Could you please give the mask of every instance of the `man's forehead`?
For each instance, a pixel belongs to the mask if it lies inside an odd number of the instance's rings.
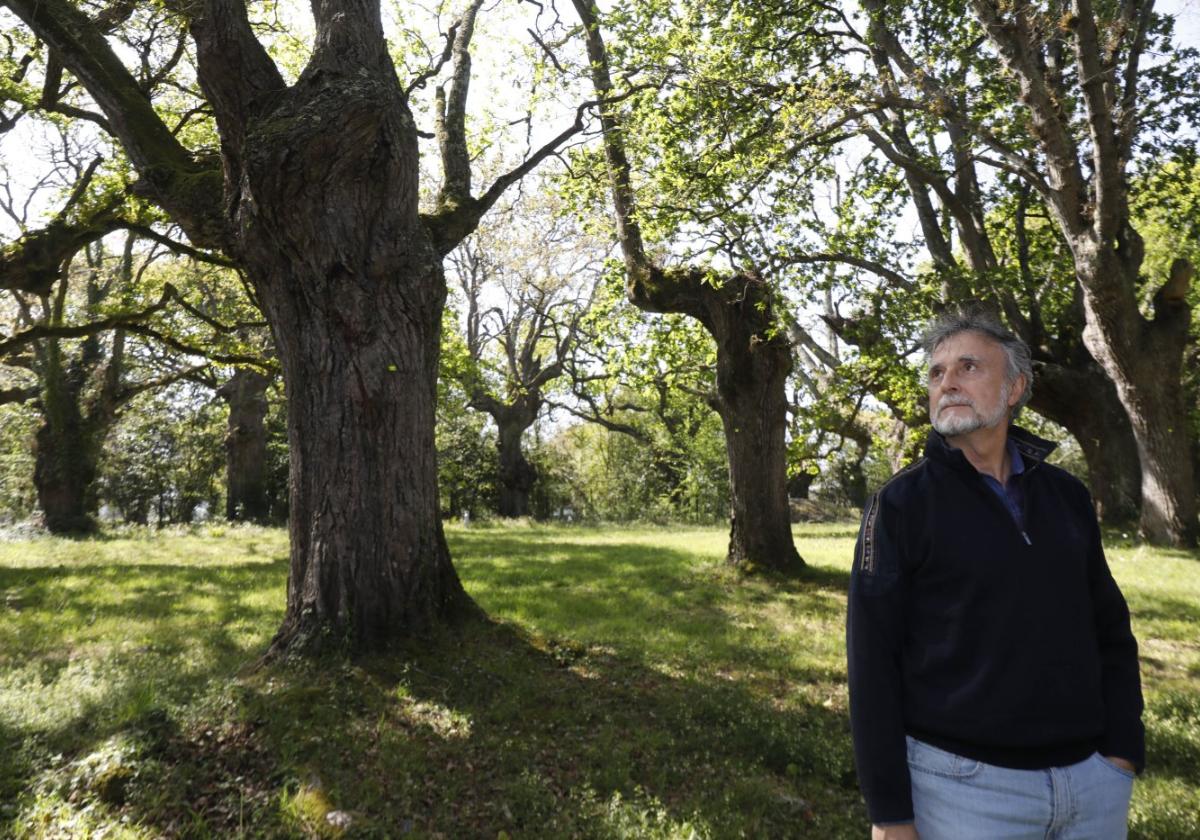
[[[937,345],[930,357],[930,364],[937,362],[943,362],[952,359],[979,361],[987,357],[1003,352],[1001,344],[989,336],[972,331],[964,331],[950,336]]]

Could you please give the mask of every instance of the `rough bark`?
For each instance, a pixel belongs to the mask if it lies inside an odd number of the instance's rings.
[[[1109,374],[1126,409],[1137,444],[1141,471],[1142,506],[1138,532],[1148,541],[1160,545],[1194,546],[1198,536],[1197,507],[1187,413],[1181,382],[1183,353],[1188,339],[1190,308],[1184,296],[1191,271],[1190,266],[1176,267],[1177,274],[1186,275],[1176,296],[1169,283],[1155,296],[1155,318],[1149,322],[1116,296],[1104,293],[1107,281],[1099,280],[1099,274],[1122,271],[1131,290],[1141,261],[1140,247],[1133,259],[1125,259],[1113,248],[1094,249],[1084,245],[1076,259],[1089,320],[1084,341]]]
[[[236,184],[239,249],[270,322],[287,385],[291,463],[290,537],[292,546],[286,618],[273,646],[275,650],[309,650],[333,645],[361,649],[380,647],[396,636],[422,631],[467,609],[470,603],[452,566],[438,514],[434,437],[434,418],[441,315],[446,292],[440,257],[418,215],[416,128],[391,71],[373,73],[362,43],[349,39],[350,61],[313,69],[245,127],[243,144],[226,156],[242,165]],[[325,23],[330,49],[347,38],[333,13]]]
[[[217,393],[228,402],[229,412],[225,441],[226,453],[226,518],[230,521],[268,522],[270,516],[269,503],[266,492],[267,440],[265,421],[268,408],[266,393],[271,378],[259,372],[242,367]]]

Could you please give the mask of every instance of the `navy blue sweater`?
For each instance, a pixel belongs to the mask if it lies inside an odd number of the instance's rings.
[[[905,733],[950,751],[998,766],[1031,769],[1069,765],[1095,752],[1127,758],[1141,770],[1144,754],[1141,694],[1136,645],[1126,604],[1106,564],[1091,499],[1082,482],[1043,460],[1054,445],[1014,426],[1008,431],[1027,467],[1019,477],[1024,509],[1023,529],[962,453],[931,432],[923,459],[890,479],[865,507],[850,583],[847,634],[851,719],[858,776],[872,823],[905,822],[913,817]]]

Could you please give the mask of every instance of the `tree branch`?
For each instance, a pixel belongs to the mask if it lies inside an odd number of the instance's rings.
[[[60,58],[64,66],[81,81],[106,116],[111,132],[119,139],[141,177],[145,190],[184,226],[193,242],[213,246],[223,239],[224,224],[220,213],[221,175],[218,167],[198,165],[158,116],[133,75],[125,68],[96,25],[67,0],[2,0]]]
[[[249,23],[244,0],[205,0],[196,4],[190,23],[197,52],[198,80],[212,109],[222,136],[225,153],[242,148],[248,121],[256,114],[262,99],[286,87],[280,72],[255,35]]]
[[[600,29],[593,0],[571,0],[584,28],[586,47],[593,84],[598,97],[602,100],[600,115],[618,233],[626,265],[628,286],[632,289],[646,285],[653,273],[652,266],[645,253],[641,230],[636,218],[637,208],[631,181],[631,169],[625,149],[619,117],[610,100],[613,90],[609,59]]]
[[[198,261],[227,268],[234,268],[239,267],[237,263],[218,254],[199,250],[171,238],[146,225],[127,223],[121,223],[117,227],[137,234],[142,237],[163,245],[172,251]]]
[[[435,107],[436,133],[440,145],[443,167],[443,182],[438,198],[438,209],[451,209],[471,199],[471,175],[465,128],[466,106],[471,74],[470,42],[473,37],[475,18],[484,0],[472,0],[458,23],[452,49],[454,62],[449,95],[445,95],[443,88],[438,87]]]
[[[1096,205],[1094,227],[1099,242],[1109,242],[1114,237],[1126,214],[1125,188],[1109,93],[1114,87],[1115,65],[1106,66],[1102,60],[1095,15],[1089,0],[1073,0],[1076,35],[1076,60],[1085,103],[1092,146],[1093,168],[1095,172],[1094,191]]]
[[[1020,10],[1013,21],[1003,19],[996,0],[970,0],[976,15],[1000,53],[1005,64],[1018,80],[1020,98],[1030,113],[1034,132],[1045,155],[1050,175],[1049,191],[1044,194],[1064,229],[1071,235],[1079,235],[1088,228],[1087,195],[1075,141],[1071,134],[1068,118],[1048,87],[1047,80],[1036,57],[1037,39],[1027,19]]]
[[[785,261],[789,263],[824,263],[833,262],[846,264],[870,271],[886,280],[891,284],[913,294],[918,291],[916,284],[897,272],[877,262],[850,254],[840,253],[823,253],[791,256]]]
[[[164,309],[171,300],[180,298],[176,289],[168,283],[158,301],[148,308],[132,312],[120,313],[90,323],[77,325],[39,324],[0,341],[0,357],[33,341],[44,338],[78,338],[137,323]]]

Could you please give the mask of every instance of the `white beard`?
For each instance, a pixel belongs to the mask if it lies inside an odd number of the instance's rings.
[[[1002,385],[998,401],[992,411],[982,414],[977,409],[974,402],[965,397],[944,396],[939,402],[932,423],[935,430],[944,436],[951,437],[970,433],[985,428],[993,428],[1008,420],[1008,401],[1011,394],[1011,385],[1006,380]],[[954,405],[966,405],[972,410],[968,413],[954,412],[942,417],[942,409]]]

